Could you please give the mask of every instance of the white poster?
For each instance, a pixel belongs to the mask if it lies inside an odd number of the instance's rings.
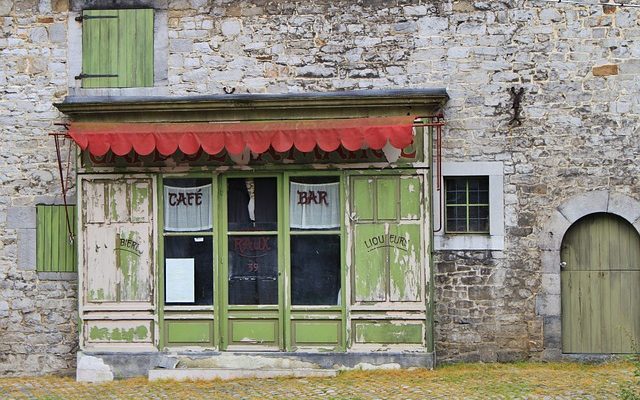
[[[340,225],[339,212],[340,208],[339,199],[339,182],[323,184],[305,184],[292,182],[290,189],[290,227],[301,229],[325,229],[338,228]]]
[[[195,302],[195,277],[194,273],[195,265],[195,260],[192,258],[167,258],[165,266],[165,275],[166,289],[165,294],[167,303],[191,303]]]
[[[190,231],[200,231],[212,229],[211,202],[211,184],[202,186],[189,188],[164,186],[164,223],[166,231],[175,231],[179,232]]]

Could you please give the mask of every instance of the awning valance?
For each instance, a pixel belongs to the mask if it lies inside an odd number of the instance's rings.
[[[117,155],[125,155],[133,151],[141,155],[147,155],[156,150],[161,154],[167,156],[175,153],[178,149],[185,154],[195,154],[201,149],[205,152],[212,155],[220,153],[224,148],[232,155],[241,154],[246,147],[254,153],[264,153],[271,147],[278,152],[287,152],[293,147],[302,152],[310,152],[317,146],[326,152],[335,151],[340,145],[348,150],[353,151],[366,147],[377,150],[382,148],[388,143],[395,148],[403,149],[413,142],[413,116],[340,119],[327,119],[247,122],[183,123],[178,122],[164,123],[120,123],[72,122],[68,133],[80,147],[96,156],[102,156],[110,150]]]

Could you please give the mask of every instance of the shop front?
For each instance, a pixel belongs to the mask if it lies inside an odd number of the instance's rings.
[[[126,375],[134,362],[140,371],[166,365],[168,359],[177,361],[179,367],[200,366],[224,356],[228,367],[234,367],[232,355],[306,360],[327,367],[352,367],[360,363],[433,366],[433,285],[430,255],[432,225],[430,218],[431,147],[434,119],[447,98],[445,90],[404,90],[294,95],[241,95],[157,98],[69,98],[56,106],[70,118],[68,135],[78,144],[77,176],[80,343],[79,357],[99,358],[117,374]]]

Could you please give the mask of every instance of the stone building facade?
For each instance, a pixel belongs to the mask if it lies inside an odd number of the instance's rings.
[[[64,115],[52,105],[71,95],[165,95],[223,94],[223,88],[235,88],[236,93],[285,93],[444,87],[450,97],[443,110],[446,121],[441,145],[444,176],[475,175],[480,165],[501,193],[493,217],[499,219],[487,238],[458,238],[436,232],[434,237],[435,299],[435,347],[438,361],[502,361],[561,358],[560,273],[560,242],[571,223],[592,212],[613,212],[638,227],[640,192],[640,95],[640,15],[639,8],[549,3],[541,1],[432,1],[426,0],[281,2],[277,1],[175,0],[154,1],[0,0],[0,129],[3,137],[0,159],[0,376],[73,372],[78,345],[76,274],[35,272],[35,204],[62,204],[56,152],[50,132],[63,132]],[[114,6],[152,6],[156,9],[155,86],[147,89],[83,90],[74,78],[78,70],[79,25],[74,18],[80,10],[107,4]],[[521,123],[512,120],[515,110],[511,88],[524,89],[519,112]],[[74,178],[70,179],[70,201],[74,203]]]

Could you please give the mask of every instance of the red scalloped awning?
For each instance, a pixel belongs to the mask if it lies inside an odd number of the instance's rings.
[[[413,116],[381,117],[323,120],[302,120],[224,123],[109,123],[73,122],[68,133],[83,150],[87,150],[95,156],[102,156],[110,150],[120,156],[129,154],[132,150],[141,155],[147,155],[156,150],[161,154],[167,156],[179,150],[188,155],[197,153],[201,147],[204,152],[212,155],[219,154],[224,148],[232,155],[241,154],[247,146],[254,153],[264,153],[271,147],[278,152],[286,152],[293,147],[302,152],[310,152],[317,146],[326,152],[335,151],[340,145],[348,150],[353,151],[366,147],[377,150],[382,149],[388,141],[394,148],[403,149],[413,142]]]

